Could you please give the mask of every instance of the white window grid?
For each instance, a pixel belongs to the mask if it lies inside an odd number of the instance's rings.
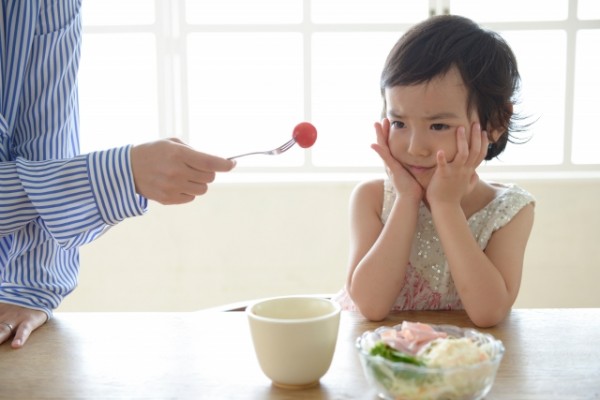
[[[186,142],[190,142],[188,93],[184,82],[187,75],[186,39],[191,33],[206,32],[299,32],[304,38],[304,120],[310,121],[312,112],[311,97],[311,35],[318,32],[386,32],[395,31],[404,32],[415,23],[339,23],[315,23],[310,20],[311,0],[303,0],[303,19],[301,23],[287,24],[191,24],[186,21],[185,0],[153,0],[154,18],[147,23],[84,26],[84,34],[147,33],[156,37],[158,108],[158,131],[160,137],[169,137],[174,131]],[[578,0],[570,0],[567,20],[547,21],[509,21],[480,23],[484,27],[497,31],[552,30],[563,30],[566,34],[566,70],[563,157],[562,163],[549,165],[488,165],[482,167],[483,172],[497,176],[578,177],[600,177],[600,162],[595,164],[575,164],[571,162],[575,68],[576,34],[582,30],[600,30],[600,19],[580,20],[577,15]],[[381,173],[382,167],[369,166],[355,167],[350,166],[336,167],[315,166],[312,161],[311,150],[304,152],[304,162],[301,166],[255,167],[237,167],[238,171],[264,179],[272,174],[296,175],[301,179],[318,175],[353,179],[357,177]],[[448,13],[451,8],[450,0],[429,0],[430,15]]]

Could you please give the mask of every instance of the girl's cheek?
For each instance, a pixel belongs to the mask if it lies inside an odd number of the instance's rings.
[[[399,136],[400,135],[396,135],[390,134],[388,145],[393,156],[397,158],[402,152],[403,144]]]

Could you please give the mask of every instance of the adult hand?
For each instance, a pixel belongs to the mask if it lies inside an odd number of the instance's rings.
[[[435,202],[441,202],[459,204],[464,197],[473,190],[479,179],[476,169],[484,159],[487,152],[489,141],[485,131],[482,132],[479,123],[474,123],[470,133],[470,145],[467,140],[467,135],[464,127],[457,128],[456,136],[457,144],[457,153],[452,161],[448,161],[444,152],[440,150],[436,155],[437,167],[426,192],[427,201],[431,204]]]
[[[11,345],[14,348],[19,348],[23,346],[33,331],[42,325],[47,321],[47,314],[41,311],[30,309],[6,303],[0,303],[0,344],[13,337]]]
[[[387,173],[395,189],[398,194],[411,196],[416,199],[421,200],[423,196],[423,188],[403,165],[393,156],[389,147],[390,120],[385,117],[381,123],[375,123],[377,143],[371,145],[372,149],[376,151],[385,164]]]
[[[230,171],[235,165],[234,161],[196,151],[178,139],[171,138],[134,146],[131,151],[131,160],[136,192],[145,197],[163,204],[180,204],[190,202],[197,196],[206,193],[209,183],[215,179],[215,172],[223,172]]]

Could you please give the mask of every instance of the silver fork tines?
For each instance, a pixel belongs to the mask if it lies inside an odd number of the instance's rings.
[[[268,151],[262,151],[246,153],[238,155],[231,157],[227,158],[230,160],[246,156],[253,155],[263,154],[264,155],[277,155],[282,153],[286,151],[292,147],[296,142],[293,138],[291,140],[285,143],[279,147],[275,149]]]

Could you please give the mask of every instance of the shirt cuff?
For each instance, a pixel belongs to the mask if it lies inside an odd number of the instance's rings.
[[[59,306],[64,296],[59,295],[51,291],[43,290],[36,288],[4,283],[0,288],[0,303],[10,304],[30,309],[41,311],[45,313],[48,320],[52,318],[53,314],[53,310]]]
[[[107,225],[114,225],[129,217],[143,215],[147,209],[147,199],[135,193],[135,186],[130,159],[130,150],[132,145],[90,153],[88,157],[90,180],[93,194],[102,218]]]

